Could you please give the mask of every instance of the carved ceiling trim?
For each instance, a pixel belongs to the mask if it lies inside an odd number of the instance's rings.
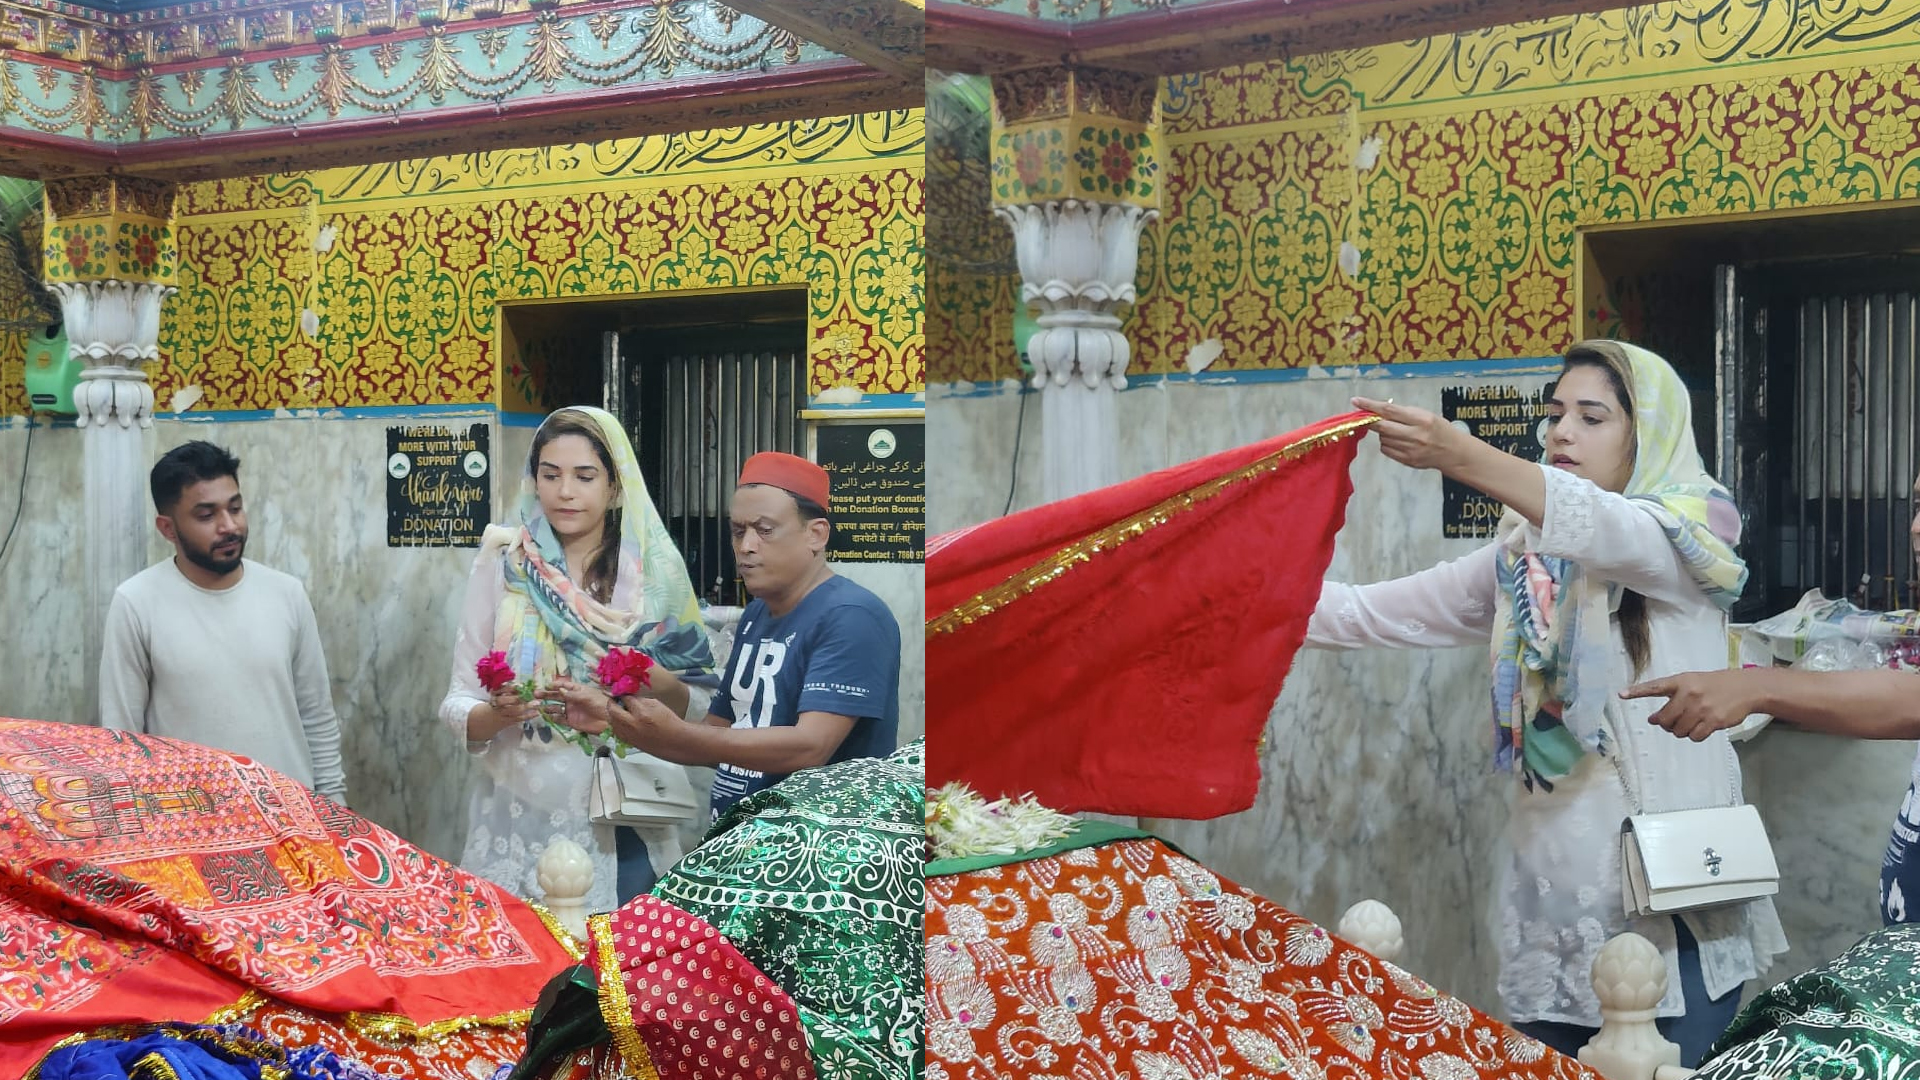
[[[901,0],[730,0],[734,9],[789,31],[806,40],[895,75],[913,77],[924,75],[924,4]]]
[[[1432,37],[1501,25],[1636,6],[1631,0],[1294,0],[1280,5],[1269,0],[1203,0],[1197,3],[1174,3],[1152,10],[1070,22],[986,8],[957,0],[928,0],[926,15],[926,63],[937,70],[989,74],[1036,67],[1098,67],[1171,75]]]
[[[185,181],[323,169],[348,161],[374,163],[491,150],[595,141],[919,107],[925,98],[921,79],[901,79],[845,59],[763,74],[624,86],[524,99],[503,110],[488,104],[416,110],[397,117],[363,118],[301,126],[295,138],[283,129],[268,128],[159,139],[111,148],[82,139],[0,128],[0,143],[8,147],[7,173],[33,178],[114,171]]]
[[[76,64],[91,64],[105,72],[127,72],[172,64],[225,60],[235,56],[276,57],[289,48],[359,43],[440,29],[458,32],[511,26],[563,7],[561,0],[221,0],[118,13],[41,0],[0,0],[0,50]],[[741,14],[719,3],[636,3],[632,0],[566,0],[566,16],[662,8],[679,17],[708,13],[730,33]]]

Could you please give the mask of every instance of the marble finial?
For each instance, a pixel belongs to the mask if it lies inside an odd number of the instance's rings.
[[[1338,923],[1337,932],[1339,936],[1383,960],[1396,961],[1404,949],[1403,929],[1399,919],[1384,903],[1367,898],[1351,906],[1342,916]]]
[[[583,944],[587,939],[585,899],[592,882],[593,870],[591,858],[578,844],[563,838],[557,838],[548,844],[537,865],[537,879],[545,895],[545,903],[560,923]]]

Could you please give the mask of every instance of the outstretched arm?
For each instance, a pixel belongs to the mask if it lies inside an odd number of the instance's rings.
[[[704,766],[724,764],[770,773],[788,773],[828,763],[852,730],[857,718],[817,711],[800,712],[795,726],[735,728],[682,720],[656,699],[630,697],[608,705],[610,728],[622,741],[673,763]]]
[[[1884,669],[1842,672],[1813,672],[1790,669],[1753,668],[1685,673],[1634,685],[1621,693],[1624,698],[1667,698],[1667,702],[1648,719],[1682,738],[1703,741],[1714,732],[1736,726],[1752,713],[1766,713],[1809,730],[1866,739],[1906,740],[1920,738],[1920,680],[1910,673]]]
[[[1496,590],[1496,548],[1490,542],[1469,555],[1400,578],[1360,586],[1326,581],[1308,625],[1305,647],[1318,649],[1401,648],[1440,648],[1486,643],[1491,631]]]
[[[1599,578],[1664,602],[1687,605],[1700,603],[1702,591],[1660,523],[1644,504],[1603,489],[1576,475],[1515,457],[1465,433],[1432,412],[1407,406],[1355,397],[1354,405],[1382,417],[1375,425],[1383,454],[1409,467],[1434,469],[1451,479],[1475,489],[1520,514],[1540,531],[1538,553],[1567,558]]]

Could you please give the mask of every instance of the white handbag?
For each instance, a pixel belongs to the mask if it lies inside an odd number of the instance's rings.
[[[668,824],[695,819],[698,812],[698,799],[683,767],[631,748],[624,758],[614,756],[609,748],[602,746],[593,759],[593,781],[589,798],[590,819],[596,824],[633,825]]]
[[[1629,916],[1657,915],[1772,896],[1779,891],[1779,870],[1757,808],[1746,805],[1632,816],[1623,823],[1621,840],[1626,911]]]
[[[1779,871],[1764,825],[1755,806],[1743,804],[1653,814],[1639,813],[1627,818],[1621,825],[1623,897],[1626,914],[1631,917],[1659,915],[1762,898],[1779,892]],[[1637,793],[1627,784],[1637,810],[1640,804]],[[1614,764],[1626,785],[1625,773],[1616,757]]]

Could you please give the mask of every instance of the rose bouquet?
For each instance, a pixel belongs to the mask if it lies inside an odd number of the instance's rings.
[[[476,673],[483,687],[493,694],[511,688],[523,702],[535,702],[543,688],[533,676],[516,682],[515,673],[504,652],[494,651],[481,658],[476,665]],[[594,746],[585,735],[556,720],[549,708],[553,703],[543,701],[538,704],[540,714],[552,731],[590,755],[594,752]]]
[[[629,696],[653,685],[650,670],[654,665],[652,658],[637,649],[622,646],[610,648],[596,667],[595,678],[614,700]],[[611,743],[614,755],[624,758],[628,749],[625,743],[615,738]]]
[[[538,685],[531,677],[516,683],[514,677],[515,673],[504,651],[494,651],[481,658],[476,665],[476,673],[481,684],[489,693],[497,693],[503,689],[513,686],[523,701],[532,701],[538,692]]]
[[[650,670],[654,665],[652,658],[639,650],[627,647],[616,647],[609,650],[596,667],[595,677],[613,698],[619,698],[633,695],[652,685]]]

